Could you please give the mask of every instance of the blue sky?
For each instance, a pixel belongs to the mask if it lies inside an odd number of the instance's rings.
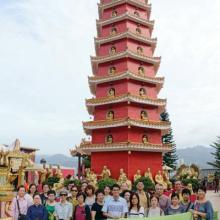
[[[94,43],[93,39],[96,35],[97,1],[93,0],[37,0],[0,0],[0,7],[0,80],[1,84],[0,89],[0,143],[11,144],[17,136],[24,145],[40,148],[41,153],[62,153],[67,154],[70,148],[80,143],[81,138],[85,137],[81,122],[89,119],[84,102],[85,98],[91,97],[86,76],[91,75],[90,55],[94,55]],[[219,99],[220,89],[219,85],[220,79],[219,59],[220,55],[220,18],[218,14],[220,10],[220,2],[216,0],[211,1],[203,0],[185,1],[168,0],[166,1],[152,0],[152,18],[156,21],[154,35],[158,40],[156,56],[162,56],[162,63],[158,74],[166,77],[166,81],[160,97],[168,99],[168,107],[176,142],[179,148],[198,144],[209,145],[220,132],[220,104]]]

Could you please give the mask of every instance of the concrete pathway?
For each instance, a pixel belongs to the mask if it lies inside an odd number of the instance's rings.
[[[218,193],[214,193],[214,191],[208,191],[206,197],[207,195],[207,199],[211,201],[213,206],[214,210],[217,210],[218,211],[218,215],[219,219],[220,220],[220,192]]]

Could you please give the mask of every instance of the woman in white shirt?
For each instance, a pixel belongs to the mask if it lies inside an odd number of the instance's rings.
[[[140,206],[140,201],[139,196],[138,194],[134,192],[130,197],[130,206],[128,214],[128,218],[136,218],[138,217],[143,218],[144,216],[144,208]]]
[[[163,210],[159,207],[158,208],[159,201],[158,197],[157,197],[153,195],[150,199],[150,207],[147,212],[147,217],[163,216],[164,214]]]

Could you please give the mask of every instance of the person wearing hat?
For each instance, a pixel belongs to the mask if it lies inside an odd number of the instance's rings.
[[[60,193],[60,202],[58,203],[56,203],[55,208],[55,213],[58,220],[70,220],[72,218],[73,208],[72,204],[67,201],[68,192],[64,190],[63,189]]]

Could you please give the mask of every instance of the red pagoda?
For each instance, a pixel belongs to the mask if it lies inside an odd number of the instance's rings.
[[[91,142],[87,141],[83,141],[80,146],[82,150],[91,156],[91,169],[96,173],[101,173],[105,164],[111,171],[112,177],[118,178],[119,174],[119,169],[123,168],[128,177],[132,179],[137,170],[141,170],[142,174],[150,167],[153,177],[158,170],[162,170],[162,154],[170,150],[171,146],[162,144],[162,135],[170,129],[170,123],[160,121],[160,114],[165,110],[166,100],[158,98],[158,94],[163,85],[164,81],[164,77],[156,77],[161,59],[162,58],[153,56],[157,41],[151,37],[154,25],[154,22],[149,20],[150,17],[151,7],[146,0],[103,0],[98,4],[99,12],[99,20],[97,20],[97,32],[98,36],[95,40],[96,57],[91,57],[93,76],[89,77],[89,86],[94,98],[86,100],[86,104],[89,114],[94,116],[93,121],[85,122],[83,124],[86,135],[91,135]]]

